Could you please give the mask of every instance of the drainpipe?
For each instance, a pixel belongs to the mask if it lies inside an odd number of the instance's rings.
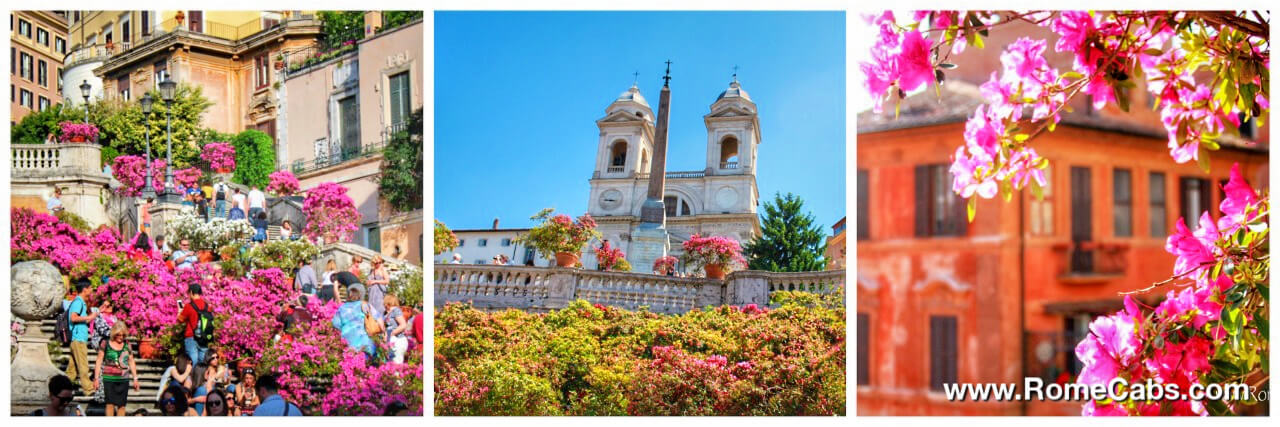
[[[1025,201],[1028,196],[1024,190],[1019,197],[1018,227],[1019,239],[1019,295],[1018,299],[1019,315],[1019,340],[1021,351],[1019,355],[1020,361],[1020,368],[1022,379],[1018,382],[1024,382],[1027,375],[1027,367],[1026,312],[1025,296],[1026,278],[1026,266]],[[1021,415],[1026,416],[1028,412],[1028,404],[1026,399],[1020,399]]]

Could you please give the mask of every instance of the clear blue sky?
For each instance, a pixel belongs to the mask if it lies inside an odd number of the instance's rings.
[[[665,60],[672,60],[672,92],[667,171],[704,170],[707,133],[702,119],[720,92],[727,88],[736,64],[741,85],[757,103],[763,143],[759,146],[757,179],[762,205],[777,192],[798,194],[808,210],[829,234],[831,224],[845,216],[845,21],[843,12],[435,12],[435,217],[455,229],[488,228],[497,216],[503,228],[532,227],[529,217],[546,206],[576,216],[586,211],[599,134],[595,121],[604,116],[604,109],[633,83],[633,72],[639,71],[639,88],[656,112]]]

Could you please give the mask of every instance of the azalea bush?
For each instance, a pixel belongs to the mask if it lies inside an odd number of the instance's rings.
[[[340,366],[341,370],[334,378],[330,393],[324,399],[321,408],[324,414],[330,416],[375,416],[382,415],[388,406],[398,402],[406,405],[411,415],[423,415],[423,365],[387,363],[374,367],[367,364],[363,355],[348,351]]]
[[[234,169],[236,165],[235,160],[235,151],[229,142],[211,142],[205,144],[200,155],[200,159],[208,163],[211,169],[216,171],[220,171],[224,170],[228,171]]]
[[[966,122],[963,146],[957,147],[952,160],[953,190],[969,199],[968,212],[972,221],[978,197],[993,198],[998,192],[1010,201],[1013,191],[1028,187],[1038,196],[1046,184],[1043,171],[1049,164],[1031,145],[1037,135],[1054,130],[1071,99],[1084,94],[1091,97],[1094,110],[1112,104],[1127,112],[1139,75],[1155,101],[1167,134],[1170,154],[1177,163],[1196,161],[1208,171],[1208,151],[1217,150],[1224,132],[1236,132],[1242,120],[1255,119],[1260,127],[1269,113],[1269,64],[1268,23],[1256,12],[1198,12],[1164,11],[1110,12],[1058,11],[1005,12],[978,11],[915,11],[910,22],[899,22],[890,11],[870,19],[880,30],[871,51],[871,61],[860,64],[866,87],[874,99],[877,113],[886,99],[903,99],[909,91],[944,83],[946,70],[956,67],[947,58],[970,47],[981,48],[989,31],[1011,22],[1027,22],[1045,27],[1060,36],[1053,49],[1075,56],[1070,70],[1051,67],[1044,56],[1046,40],[1023,37],[1005,47],[1001,57],[1002,68],[980,87],[987,104],[978,107]]]
[[[666,274],[674,270],[679,259],[670,255],[666,255],[655,260],[652,269],[659,274]]]
[[[596,250],[596,257],[598,265],[605,270],[621,270],[617,268],[620,262],[625,262],[626,257],[620,248],[612,247],[606,240],[601,247]]]
[[[270,181],[267,187],[268,191],[281,196],[290,196],[299,191],[300,185],[298,180],[293,173],[285,170],[272,172],[269,176]]]
[[[194,167],[182,169],[174,171],[175,184],[182,188],[196,188],[199,180],[204,173],[198,168]]]
[[[591,239],[601,239],[602,235],[596,230],[596,222],[589,214],[585,214],[574,220],[566,214],[553,215],[553,209],[547,208],[532,216],[531,220],[540,220],[542,223],[516,238],[515,242],[534,248],[542,256],[549,259],[554,258],[556,253],[563,253],[580,254]]]
[[[456,235],[441,221],[435,220],[433,236],[433,249],[435,255],[439,255],[444,252],[453,250],[458,246],[459,242]]]
[[[298,268],[299,264],[303,261],[311,262],[319,255],[319,247],[303,238],[297,240],[270,240],[249,250],[244,257],[250,269],[267,269],[274,268],[287,272],[291,272]]]
[[[122,184],[114,190],[119,194],[126,196],[139,196],[146,182],[146,161],[144,157],[132,155],[122,155],[116,157],[112,163],[111,171],[114,178]],[[165,161],[158,158],[152,160],[152,187],[157,192],[162,192],[164,187]]]
[[[196,215],[194,208],[190,207],[185,207],[180,210],[178,215],[166,221],[165,226],[165,235],[169,236],[170,242],[178,242],[184,239],[190,239],[193,250],[211,250],[248,239],[254,231],[247,221],[233,220],[218,217],[212,218],[207,222],[201,217]]]
[[[184,298],[187,290],[185,284],[181,284],[162,261],[154,259],[139,263],[139,273],[133,277],[115,277],[95,289],[95,301],[112,301],[118,321],[124,321],[130,335],[146,339],[158,338],[175,323],[180,310],[178,302]]]
[[[59,141],[64,142],[72,141],[75,139],[82,139],[89,142],[96,142],[99,134],[98,127],[90,123],[77,123],[69,121],[64,121],[59,124]]]
[[[772,311],[751,305],[746,307],[720,306],[673,316],[595,305],[579,300],[545,315],[513,310],[486,313],[461,304],[449,304],[436,312],[434,321],[435,415],[844,415],[846,410],[845,381],[845,309],[787,305]]]
[[[120,250],[118,243],[119,235],[114,230],[104,229],[91,234],[85,233],[49,214],[36,212],[28,208],[11,209],[11,262],[18,262],[37,259],[45,260],[65,271],[80,271],[81,265],[100,256],[111,256]]]
[[[687,263],[695,268],[702,268],[708,265],[721,265],[727,272],[733,270],[735,266],[745,266],[746,262],[742,255],[741,245],[735,240],[727,237],[717,236],[702,236],[698,234],[694,234],[682,244],[685,253],[684,257]]]
[[[325,182],[307,191],[303,204],[303,212],[307,218],[307,222],[303,230],[303,235],[310,239],[327,243],[344,242],[350,242],[359,226],[361,215],[351,198],[347,194],[347,188],[332,182]]]

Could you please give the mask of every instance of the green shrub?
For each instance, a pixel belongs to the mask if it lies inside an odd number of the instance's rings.
[[[261,131],[250,129],[239,133],[232,142],[236,155],[236,168],[231,181],[249,186],[257,186],[264,189],[269,182],[269,174],[275,171],[275,163],[276,157],[272,137]]]

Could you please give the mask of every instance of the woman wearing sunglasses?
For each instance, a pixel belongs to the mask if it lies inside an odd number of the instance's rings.
[[[135,360],[125,340],[127,329],[122,321],[118,321],[111,327],[106,344],[99,348],[98,355],[95,365],[95,389],[105,386],[106,416],[127,416],[126,406],[128,398],[130,382],[134,391],[140,390]]]
[[[215,389],[207,394],[204,409],[204,416],[230,416],[230,412],[228,406],[229,401],[225,392],[220,389]]]
[[[179,386],[170,386],[162,392],[160,399],[157,403],[157,407],[163,416],[198,416],[194,409],[189,406],[185,390]]]

